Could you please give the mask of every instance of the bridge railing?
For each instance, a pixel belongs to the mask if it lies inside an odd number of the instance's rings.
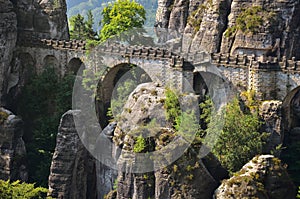
[[[104,45],[99,46],[102,52],[117,54],[130,57],[138,57],[146,59],[151,59],[170,60],[171,66],[182,67],[185,61],[195,64],[199,64],[210,61],[214,64],[218,65],[222,65],[226,67],[238,67],[242,68],[249,67],[253,67],[254,69],[277,70],[300,71],[300,61],[295,59],[295,57],[289,60],[284,56],[280,58],[274,57],[268,57],[263,55],[259,56],[243,54],[229,55],[231,54],[214,53],[208,54],[203,52],[185,53],[175,53],[167,49],[141,46],[127,46],[120,44],[108,42]],[[64,50],[69,50],[86,51],[86,42],[78,40],[70,40],[70,41],[50,39],[42,39],[39,35],[29,31],[25,33],[25,31],[18,35],[18,45],[22,46],[46,48],[50,48]]]

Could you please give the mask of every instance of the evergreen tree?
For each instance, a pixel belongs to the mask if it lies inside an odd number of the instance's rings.
[[[94,30],[93,28],[94,22],[94,17],[91,10],[89,10],[87,14],[87,21],[85,23],[85,38],[90,40],[94,40],[96,38],[97,34]]]
[[[84,40],[85,38],[86,32],[86,28],[83,15],[78,14],[76,15],[71,17],[70,20],[70,38],[73,39],[80,40]]]

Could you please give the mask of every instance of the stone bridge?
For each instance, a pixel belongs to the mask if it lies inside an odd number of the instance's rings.
[[[292,103],[296,103],[294,97],[298,92],[300,84],[300,61],[293,59],[271,57],[240,54],[233,55],[216,53],[208,54],[200,52],[196,53],[173,52],[168,49],[138,46],[125,46],[120,44],[110,43],[97,47],[97,51],[93,51],[88,54],[86,48],[86,43],[82,41],[63,41],[48,39],[40,39],[36,36],[31,34],[25,34],[19,39],[17,49],[14,56],[16,68],[32,66],[37,73],[41,72],[46,65],[54,67],[59,75],[63,76],[68,73],[76,73],[79,69],[82,66],[100,71],[99,75],[100,83],[100,91],[104,109],[109,104],[113,89],[116,83],[121,76],[130,70],[130,65],[137,66],[147,73],[150,79],[163,85],[171,85],[186,90],[192,89],[198,94],[203,94],[205,88],[204,83],[217,97],[224,92],[221,87],[215,84],[217,81],[219,85],[226,83],[230,87],[236,89],[236,91],[255,90],[258,96],[262,100],[279,100],[284,102],[288,106]],[[25,62],[28,66],[22,66]],[[211,82],[215,85],[210,87]]]
[[[126,46],[108,43],[97,50],[98,55],[87,56],[84,41],[63,41],[48,39],[40,39],[32,34],[24,34],[18,41],[19,46],[16,53],[21,63],[23,58],[31,61],[25,63],[32,63],[37,72],[41,72],[46,64],[51,65],[57,69],[58,74],[63,75],[70,72],[76,72],[82,63],[88,66],[102,65],[108,71],[121,64],[129,63],[140,67],[150,74],[155,81],[166,83],[170,81],[181,81],[177,73],[175,79],[169,76],[172,71],[180,71],[188,80],[193,86],[195,83],[194,76],[197,71],[206,71],[215,73],[234,86],[242,90],[255,90],[263,100],[269,100],[274,99],[283,100],[289,92],[296,88],[300,85],[300,61],[296,61],[294,57],[288,61],[285,57],[280,58],[272,57],[250,55],[245,55],[214,54],[208,55],[204,53],[175,53],[166,49],[137,46]],[[103,58],[102,63],[99,63],[99,57]],[[211,67],[216,65],[217,69]]]

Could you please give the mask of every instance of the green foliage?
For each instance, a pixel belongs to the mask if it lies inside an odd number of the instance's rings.
[[[215,117],[208,120],[207,110],[203,112],[201,117],[205,119],[205,121],[210,121],[208,125],[209,127],[214,126],[218,126],[221,122],[221,120],[224,120],[224,126],[219,129],[210,128],[206,130],[207,135],[214,134],[217,130],[222,131],[217,136],[212,136],[216,141],[212,151],[219,159],[223,166],[224,166],[232,173],[239,170],[242,166],[250,160],[256,155],[261,153],[263,145],[268,134],[259,132],[259,129],[262,123],[260,121],[258,116],[256,112],[251,113],[242,111],[239,104],[239,101],[236,97],[232,102],[227,105],[223,110],[225,114],[224,118]]]
[[[175,119],[175,123],[174,127],[177,133],[178,134],[185,138],[188,142],[192,143],[195,137],[194,135],[199,135],[198,130],[199,132],[200,127],[199,122],[196,115],[194,111],[189,112],[185,111],[187,112],[182,112],[182,114],[178,117]]]
[[[55,147],[57,130],[61,115],[67,110],[71,109],[72,99],[72,91],[74,79],[74,75],[69,75],[60,80],[53,68],[47,67],[41,74],[34,77],[31,80],[25,87],[19,104],[18,114],[21,115],[25,123],[25,141],[27,149],[29,162],[29,177],[31,182],[36,182],[39,186],[47,187],[50,166],[53,152]]]
[[[297,197],[299,199],[300,197],[300,185],[299,187]]]
[[[94,0],[67,0],[68,12],[68,16],[72,16],[77,14],[86,15],[88,11],[88,10],[92,10],[93,13],[95,17],[95,21],[96,23],[94,26],[95,31],[100,29],[99,25],[98,27],[98,22],[101,21],[102,17],[100,14],[103,9],[107,4],[108,3],[112,1],[108,0],[100,0],[102,1]],[[158,1],[156,0],[134,0],[138,3],[139,3],[145,7],[146,13],[146,17],[145,26],[148,27],[153,27],[155,22],[156,15],[156,11],[158,6]]]
[[[146,15],[146,12],[143,6],[139,4],[134,1],[128,0],[117,0],[117,1],[113,3],[109,3],[103,10],[102,13],[103,18],[101,22],[102,26],[102,28],[100,32],[100,36],[102,42],[116,35],[120,35],[123,32],[133,28],[142,28],[146,18],[145,13]]]
[[[187,20],[188,24],[194,28],[194,33],[197,33],[199,30],[202,22],[203,16],[204,13],[207,8],[207,6],[203,4],[201,4],[198,8],[198,9],[192,12],[190,16],[189,16]]]
[[[258,111],[260,105],[260,101],[258,100],[256,100],[256,94],[254,90],[249,90],[251,91],[245,91],[241,93],[241,96],[244,100],[246,105],[250,110],[251,111]]]
[[[20,183],[20,181],[17,181],[13,182],[0,180],[0,198],[5,199],[29,199],[36,198],[34,199],[41,198],[46,198],[46,194],[48,190],[48,189],[40,187],[35,188],[34,185],[35,184]]]
[[[86,33],[85,37],[87,37],[85,38],[91,40],[95,39],[96,35],[97,37],[97,31],[96,33],[93,29],[94,21],[94,17],[91,10],[89,10],[87,14],[87,19],[85,23]]]
[[[273,19],[273,17],[274,13],[270,12],[264,11],[261,6],[255,6],[244,9],[243,9],[241,13],[238,16],[236,20],[236,24],[234,26],[230,27],[225,31],[225,35],[226,37],[230,37],[234,35],[238,30],[240,30],[245,33],[256,33],[260,31],[260,29],[264,27],[265,22],[274,20]]]
[[[238,16],[236,21],[237,27],[237,29],[239,29],[243,31],[244,32],[250,32],[254,33],[258,31],[259,29],[263,24],[262,6],[254,6],[245,10]]]
[[[96,40],[97,38],[97,34],[93,29],[94,22],[94,18],[92,13],[90,9],[87,14],[87,20],[80,14],[70,17],[69,21],[70,27],[70,37],[71,39],[82,40]]]
[[[146,142],[144,138],[143,139],[142,135],[141,135],[137,137],[134,145],[133,151],[136,153],[138,153],[143,152],[146,146]]]
[[[227,28],[225,32],[225,37],[231,37],[236,33],[237,29],[237,27],[236,26],[232,26],[232,27]]]
[[[84,38],[85,34],[85,28],[84,17],[82,15],[78,14],[74,16],[73,16],[69,19],[70,27],[70,38],[73,39],[80,40]]]
[[[178,117],[179,117],[181,113],[179,101],[178,95],[172,90],[170,88],[166,88],[165,94],[166,98],[164,105],[164,107],[166,110],[166,116],[167,120],[168,120],[174,124],[176,120],[179,121]]]
[[[116,190],[118,189],[118,179],[115,179],[113,185],[113,189]]]

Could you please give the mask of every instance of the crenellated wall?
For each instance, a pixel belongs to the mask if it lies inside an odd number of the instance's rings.
[[[245,90],[255,90],[261,100],[283,100],[289,92],[300,85],[300,62],[294,58],[287,60],[285,56],[281,58],[273,57],[239,54],[234,55],[218,53],[207,54],[202,52],[190,53],[180,53],[161,48],[138,46],[126,46],[114,43],[107,43],[98,47],[94,53],[86,54],[85,41],[72,41],[49,39],[41,39],[36,35],[25,35],[20,38],[15,53],[15,60],[20,53],[26,53],[32,57],[37,72],[41,72],[45,64],[49,64],[49,62],[55,66],[59,75],[63,76],[70,71],[70,61],[73,59],[78,59],[88,67],[101,67],[108,71],[112,68],[123,63],[129,63],[140,67],[146,71],[153,80],[164,85],[171,83],[176,86],[183,85],[183,80],[193,85],[194,79],[194,72],[214,70],[214,74],[218,76],[233,87],[240,91]]]

